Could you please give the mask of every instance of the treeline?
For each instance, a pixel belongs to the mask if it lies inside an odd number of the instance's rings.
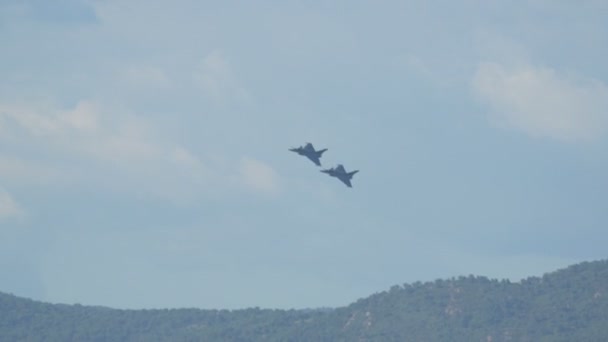
[[[0,293],[0,341],[355,341],[599,341],[608,341],[608,261],[584,262],[540,277],[532,277],[516,283],[476,276],[469,276],[431,282],[400,285],[358,301],[346,307],[318,310],[278,310],[254,308],[241,310],[166,309],[162,310],[124,310],[76,305],[47,304]]]

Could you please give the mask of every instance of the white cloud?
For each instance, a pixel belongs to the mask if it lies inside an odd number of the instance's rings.
[[[93,103],[86,101],[81,101],[71,110],[56,110],[49,106],[31,105],[10,105],[0,104],[0,118],[8,119],[34,137],[51,138],[56,139],[71,134],[89,133],[96,130],[98,125],[97,120],[97,108]]]
[[[30,134],[34,136],[48,136],[56,134],[60,129],[60,124],[56,118],[54,112],[50,115],[41,115],[36,108],[14,105],[0,105],[0,116],[4,119],[9,119],[19,126],[19,128],[25,129]],[[5,136],[10,132],[5,128],[2,135]]]
[[[103,113],[100,106],[88,101],[80,101],[73,109],[65,110],[56,109],[51,105],[0,105],[0,118],[6,118],[5,123],[12,124],[11,128],[27,133],[21,135],[22,141],[15,143],[38,143],[45,148],[53,148],[75,154],[79,154],[99,159],[111,161],[120,160],[126,162],[154,158],[159,154],[158,148],[152,141],[150,130],[146,122],[128,113],[121,113],[110,116],[107,112]],[[36,142],[31,141],[31,137],[38,138]]]
[[[136,117],[128,115],[116,122],[109,124],[100,134],[94,135],[85,140],[81,150],[90,156],[98,159],[118,163],[125,165],[138,163],[142,161],[158,159],[165,151],[163,146],[155,141],[154,132],[145,121]]]
[[[9,193],[4,190],[0,189],[0,220],[11,218],[19,218],[23,216],[24,212],[20,206],[12,197]]]
[[[177,203],[194,199],[203,194],[207,196],[221,196],[239,188],[274,196],[279,193],[278,175],[271,167],[260,161],[250,158],[216,160],[207,158],[204,162],[200,153],[195,153],[179,143],[159,136],[154,127],[142,118],[119,110],[108,111],[103,106],[82,100],[74,108],[67,110],[57,109],[52,106],[30,105],[0,105],[0,118],[5,119],[7,131],[21,131],[16,139],[3,139],[17,151],[24,150],[44,151],[46,158],[40,159],[28,154],[19,154],[15,157],[0,156],[0,176],[25,184],[42,184],[74,182],[90,182],[113,190],[128,191],[136,195],[160,197]]]
[[[589,79],[582,79],[559,73],[551,68],[528,66],[509,69],[498,63],[482,63],[477,69],[472,82],[473,89],[480,99],[492,107],[495,120],[500,124],[523,131],[533,137],[548,138],[569,142],[593,140],[599,137],[608,130],[608,87],[600,81]]]
[[[204,168],[200,160],[183,147],[176,147],[172,153],[172,157],[175,162],[179,164],[186,165],[190,166],[197,169],[204,169]]]
[[[133,66],[126,69],[123,76],[124,80],[129,84],[135,87],[156,88],[167,88],[170,84],[170,80],[164,70],[158,67],[150,66]]]
[[[0,156],[0,176],[23,183],[32,184],[48,183],[68,180],[77,181],[95,180],[119,188],[125,187],[153,193],[173,199],[192,187],[191,183],[201,186],[208,174],[203,172],[205,168],[203,162],[184,147],[172,141],[168,141],[158,136],[153,128],[145,120],[132,114],[119,111],[108,111],[87,101],[81,101],[74,108],[67,110],[56,109],[51,105],[0,105],[0,118],[4,122],[3,132],[18,132],[7,136],[0,136],[5,142],[5,146],[12,148],[16,157]],[[46,157],[41,159],[32,154],[22,153],[33,150],[43,153]]]
[[[240,165],[240,178],[244,185],[251,189],[267,194],[274,195],[278,194],[280,190],[279,183],[279,179],[278,175],[273,168],[262,162],[248,157],[242,157]]]
[[[190,178],[195,183],[199,185],[205,184],[206,185],[210,184],[213,178],[217,177],[215,173],[211,171],[209,166],[204,164],[201,159],[185,148],[177,145],[171,152],[169,156],[170,159],[176,166],[181,168],[186,177]]]
[[[95,131],[98,127],[98,119],[97,108],[93,103],[86,101],[80,101],[73,110],[66,111],[60,114],[58,118],[61,123],[78,131],[89,132]]]
[[[194,76],[195,82],[201,86],[206,95],[221,103],[230,100],[235,100],[241,102],[247,102],[251,99],[251,95],[240,83],[233,71],[229,63],[219,50],[214,50],[204,58]]]

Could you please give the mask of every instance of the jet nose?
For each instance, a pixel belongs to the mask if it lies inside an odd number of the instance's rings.
[[[329,173],[329,170],[320,170],[320,172],[325,173]]]

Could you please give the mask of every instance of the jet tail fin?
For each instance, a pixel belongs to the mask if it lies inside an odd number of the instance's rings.
[[[349,177],[351,177],[357,173],[359,172],[359,170],[355,170],[353,171],[348,173]]]
[[[317,153],[320,157],[324,152],[328,150],[327,148],[323,149],[322,149],[318,151],[317,152]]]

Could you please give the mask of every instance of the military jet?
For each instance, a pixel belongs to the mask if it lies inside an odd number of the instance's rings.
[[[341,181],[347,186],[352,188],[351,179],[355,173],[356,174],[360,170],[355,170],[351,172],[346,172],[344,168],[341,164],[339,164],[334,168],[326,169],[320,171],[329,175],[337,178]]]
[[[305,156],[313,162],[318,166],[321,166],[320,159],[321,155],[328,149],[324,149],[317,151],[316,151],[311,143],[306,143],[306,145],[302,147],[294,148],[289,149],[289,151],[295,152],[301,155]]]

